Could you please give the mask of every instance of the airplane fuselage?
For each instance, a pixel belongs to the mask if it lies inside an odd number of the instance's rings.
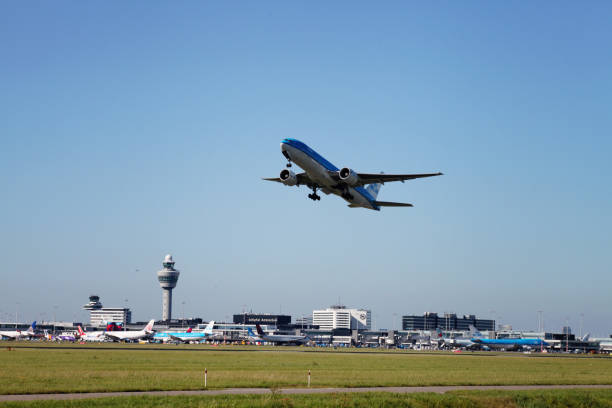
[[[338,172],[339,169],[305,144],[293,139],[285,139],[281,144],[281,150],[284,156],[304,170],[312,181],[326,194],[334,194],[339,196],[346,200],[351,206],[368,208],[374,210],[381,210],[378,206],[374,204],[375,198],[363,187],[353,187],[339,184],[330,176],[329,172]]]
[[[30,336],[27,332],[15,331],[3,331],[1,332],[0,333],[0,339],[2,338],[13,339],[18,340],[23,338],[27,338]]]
[[[191,333],[185,332],[164,332],[160,333],[156,333],[153,337],[154,340],[169,341],[175,340],[185,342],[199,342],[205,339],[208,336],[204,333],[190,332]]]
[[[540,339],[533,339],[529,338],[527,339],[471,339],[477,344],[488,347],[492,349],[499,349],[512,350],[529,347],[544,347],[548,346],[548,343]]]

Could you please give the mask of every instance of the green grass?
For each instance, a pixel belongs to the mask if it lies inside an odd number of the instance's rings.
[[[180,407],[307,407],[434,407],[442,408],[495,407],[557,408],[566,407],[582,407],[587,408],[612,407],[612,390],[566,390],[548,391],[508,391],[490,392],[476,391],[448,393],[441,395],[428,393],[408,394],[381,393],[298,395],[234,395],[212,396],[139,397],[108,398],[65,401],[43,401],[13,402],[0,404],[4,407],[32,407],[36,408],[81,407],[85,406],[94,408],[109,407],[143,408]]]
[[[207,346],[157,347],[165,350],[154,350],[152,345],[124,345],[103,344],[93,349],[46,348],[20,348],[32,343],[4,343],[0,344],[0,394],[88,392],[151,390],[190,390],[202,388],[203,369],[208,368],[208,388],[251,387],[269,388],[306,386],[307,370],[312,369],[312,387],[409,386],[430,385],[570,384],[612,384],[612,358],[561,357],[514,354],[488,354],[482,355],[442,353],[437,354],[365,352],[361,353],[299,352],[294,349],[274,348],[285,352],[243,351],[252,349],[229,347],[222,349]]]

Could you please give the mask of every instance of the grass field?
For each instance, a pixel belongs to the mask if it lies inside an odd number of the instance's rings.
[[[334,386],[341,387],[376,386],[456,385],[565,384],[612,384],[612,358],[538,356],[518,354],[456,354],[448,353],[426,354],[399,352],[391,353],[369,352],[359,353],[301,352],[295,349],[275,348],[282,351],[239,351],[244,349],[229,347],[222,349],[205,346],[183,346],[175,349],[153,350],[151,345],[122,345],[104,344],[89,350],[77,344],[72,349],[67,347],[38,349],[18,347],[32,343],[2,342],[0,346],[0,394],[154,390],[186,390],[202,388],[204,367],[208,369],[208,388],[249,387],[306,387],[307,371],[312,369],[312,387]]]
[[[558,391],[517,391],[513,392],[503,391],[477,391],[448,393],[443,395],[425,393],[421,394],[400,394],[382,393],[348,394],[290,395],[277,395],[251,396],[247,395],[215,396],[146,397],[103,398],[99,399],[64,401],[45,401],[13,402],[0,404],[3,407],[32,407],[37,408],[82,407],[102,408],[107,407],[142,408],[181,407],[229,407],[243,408],[252,407],[415,407],[458,408],[479,407],[504,407],[513,408],[518,407],[541,408],[582,407],[587,408],[612,407],[612,390],[562,390]]]

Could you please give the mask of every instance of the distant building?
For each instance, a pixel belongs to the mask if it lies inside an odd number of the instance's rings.
[[[108,323],[112,322],[119,323],[123,324],[123,325],[131,323],[131,312],[129,308],[101,308],[101,309],[90,311],[90,324],[93,326],[104,326]]]
[[[445,314],[440,317],[437,313],[427,312],[421,316],[415,315],[408,315],[402,316],[402,330],[437,330],[435,329],[445,330],[468,331],[472,325],[477,329],[483,331],[495,331],[495,320],[487,319],[479,319],[474,315],[464,315],[460,318],[455,314]]]
[[[104,308],[100,301],[99,296],[95,295],[89,296],[90,302],[84,305],[83,309],[90,311],[90,326],[103,326],[111,322],[126,324],[131,324],[131,312],[129,308]]]
[[[313,325],[313,320],[312,316],[304,316],[296,319],[295,324],[295,326],[300,326],[300,325],[304,326],[309,327]]]
[[[91,295],[89,298],[89,302],[83,306],[83,309],[88,310],[97,310],[102,308],[102,305],[99,300],[99,296],[95,295]]]
[[[371,329],[371,311],[363,309],[348,309],[344,306],[340,305],[335,305],[323,310],[314,310],[313,315],[312,324],[319,327],[320,330],[332,330],[339,329],[358,330]]]

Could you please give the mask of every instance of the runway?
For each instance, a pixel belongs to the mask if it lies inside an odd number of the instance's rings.
[[[367,387],[345,388],[285,388],[272,390],[267,388],[237,388],[206,390],[172,391],[160,391],[89,393],[43,394],[0,395],[0,402],[19,401],[52,400],[69,400],[111,397],[154,396],[204,396],[227,395],[248,395],[283,394],[287,395],[296,394],[358,393],[377,392],[400,393],[436,393],[441,394],[454,391],[485,391],[494,390],[513,391],[536,390],[583,389],[612,389],[612,385],[507,385],[503,386],[431,386],[409,387]]]

